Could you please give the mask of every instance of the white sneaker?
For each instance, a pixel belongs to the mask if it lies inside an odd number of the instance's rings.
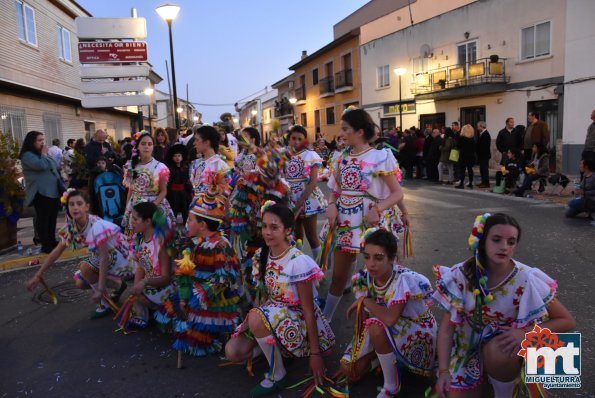
[[[384,388],[382,388],[377,396],[377,398],[393,398],[397,397],[398,392],[398,388],[396,391],[392,392]]]

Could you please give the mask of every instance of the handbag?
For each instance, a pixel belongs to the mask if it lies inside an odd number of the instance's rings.
[[[453,162],[457,162],[459,161],[460,151],[457,149],[451,149],[449,157],[449,160]]]

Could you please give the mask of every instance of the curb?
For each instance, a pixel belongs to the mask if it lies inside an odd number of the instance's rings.
[[[40,255],[32,256],[26,256],[4,261],[0,265],[0,272],[6,272],[14,270],[34,267],[43,264],[44,260],[49,255],[45,254]],[[56,263],[82,258],[88,256],[89,254],[88,250],[86,248],[73,251],[65,251],[56,261]],[[39,260],[39,264],[34,265],[30,265],[30,261],[34,260]]]

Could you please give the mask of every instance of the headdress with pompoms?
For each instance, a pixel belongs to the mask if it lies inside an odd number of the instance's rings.
[[[282,171],[287,157],[283,150],[278,147],[272,146],[260,152],[257,161],[257,166],[266,178],[273,179],[279,177],[281,169]]]
[[[475,269],[476,277],[479,285],[474,290],[474,294],[478,299],[480,295],[483,295],[486,303],[492,302],[493,298],[487,286],[487,282],[488,278],[487,271],[481,261],[479,253],[479,240],[483,237],[486,221],[491,215],[491,213],[484,213],[484,214],[477,216],[474,223],[473,228],[468,240],[469,249],[474,252],[476,268]]]
[[[226,206],[226,197],[220,193],[218,183],[223,176],[217,174],[209,186],[208,192],[200,193],[192,203],[189,209],[191,213],[203,218],[215,221],[222,223],[226,217],[225,204]]]

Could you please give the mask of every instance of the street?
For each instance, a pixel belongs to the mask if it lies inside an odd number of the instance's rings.
[[[222,363],[218,357],[204,358],[184,357],[183,370],[176,369],[176,352],[171,349],[171,339],[152,326],[147,330],[127,335],[113,332],[117,327],[110,317],[92,321],[87,318],[93,309],[88,293],[74,289],[71,276],[77,265],[72,261],[49,270],[46,279],[60,300],[60,305],[48,304],[47,296],[41,294],[40,288],[34,293],[27,292],[23,284],[34,273],[33,269],[0,274],[0,397],[134,397],[245,397],[267,369],[265,360],[255,362],[254,377],[249,377],[242,366],[217,367]],[[582,333],[582,388],[578,390],[550,390],[551,397],[576,397],[595,396],[595,362],[594,358],[595,332],[592,322],[595,317],[592,270],[595,265],[595,228],[582,218],[570,220],[564,218],[562,205],[528,199],[503,196],[475,190],[457,190],[424,182],[408,181],[405,186],[406,202],[412,221],[412,235],[415,257],[403,260],[405,265],[427,276],[434,282],[431,268],[433,264],[452,265],[468,258],[467,241],[475,216],[486,211],[507,213],[515,217],[523,228],[516,259],[526,264],[538,267],[558,281],[560,301],[570,310],[577,320],[577,330]],[[337,344],[331,358],[325,358],[331,375],[337,368],[337,359],[352,337],[353,320],[345,321],[344,313],[354,296],[348,294],[343,300],[332,325],[337,335]],[[368,375],[363,382],[350,388],[352,398],[376,396],[376,386],[382,386],[382,375]],[[402,397],[423,397],[423,380],[404,374]],[[292,385],[306,377],[308,360],[294,360],[286,364]],[[281,397],[300,397],[299,389],[283,391]],[[324,298],[328,285],[327,281],[320,287]],[[436,317],[439,310],[434,306]]]

